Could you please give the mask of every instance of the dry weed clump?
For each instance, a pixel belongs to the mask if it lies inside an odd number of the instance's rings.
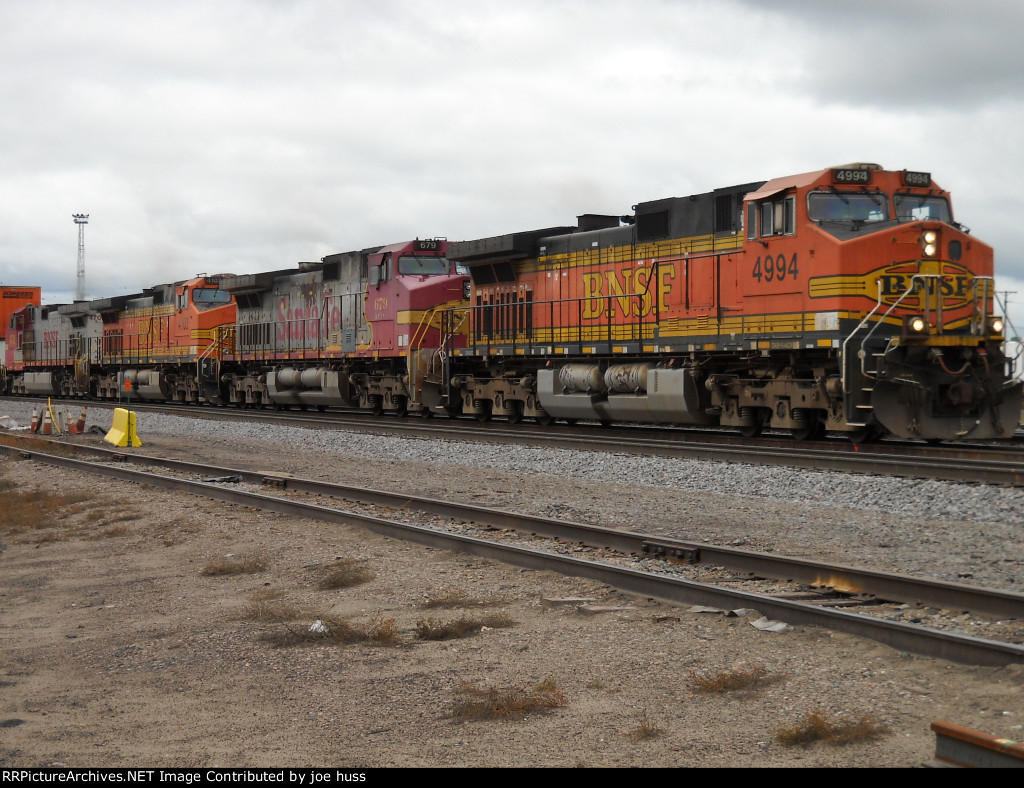
[[[641,713],[638,726],[630,732],[630,741],[637,742],[654,738],[661,735],[661,730],[650,718],[646,710]]]
[[[532,686],[501,689],[493,688],[481,688],[469,683],[462,684],[457,691],[461,697],[456,701],[451,717],[459,721],[521,719],[531,714],[547,713],[554,709],[567,706],[568,702],[564,694],[558,687],[554,679],[550,677]]]
[[[348,645],[360,643],[371,643],[387,646],[396,646],[402,643],[395,620],[378,615],[365,624],[356,624],[346,620],[332,617],[319,618],[311,625],[283,623],[272,632],[265,634],[262,639],[267,643],[275,647],[284,647],[315,644],[340,645]]]
[[[0,488],[3,492],[3,505],[0,509],[0,534],[13,537],[32,535],[31,541],[44,542],[64,541],[87,533],[89,528],[103,524],[102,519],[114,504],[108,500],[96,498],[91,492],[56,493],[39,490],[20,490],[18,485],[6,479],[0,479]]]
[[[759,665],[752,668],[742,667],[708,676],[700,674],[695,671],[690,671],[690,679],[696,689],[702,692],[724,692],[742,690],[752,690],[784,680],[784,676],[769,674],[766,668]]]
[[[817,741],[824,741],[834,745],[844,745],[857,742],[875,740],[890,731],[886,726],[880,723],[871,715],[864,715],[858,719],[848,718],[833,722],[829,721],[823,712],[819,710],[806,711],[803,718],[798,724],[789,727],[781,726],[775,734],[779,743],[785,746],[806,746]]]
[[[422,640],[439,641],[457,639],[477,634],[486,628],[498,629],[512,627],[516,623],[506,614],[501,613],[478,618],[461,618],[448,622],[444,622],[431,618],[416,623],[416,636]]]
[[[327,573],[320,583],[320,589],[331,590],[353,587],[374,579],[376,575],[361,566],[359,561],[352,559],[340,559],[328,567]]]
[[[253,597],[242,611],[240,618],[247,620],[274,623],[287,623],[315,619],[315,613],[309,609],[295,604],[271,598],[261,598]]]
[[[238,556],[229,555],[210,561],[201,569],[200,574],[207,576],[226,576],[246,574],[254,574],[268,570],[269,561],[266,556],[258,554]]]

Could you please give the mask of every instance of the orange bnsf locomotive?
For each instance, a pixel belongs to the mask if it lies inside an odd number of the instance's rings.
[[[116,398],[126,385],[141,398],[184,402],[200,400],[196,371],[197,356],[208,351],[219,327],[234,320],[235,307],[229,295],[218,289],[218,278],[202,276],[173,285],[159,285],[138,294],[52,306],[28,306],[10,315],[5,360],[9,390],[16,395]]]
[[[577,227],[548,229],[452,244],[448,256],[468,266],[473,282],[467,347],[454,350],[446,398],[483,420],[494,414],[517,418],[648,422],[730,426],[751,437],[770,425],[806,440],[831,429],[865,441],[884,434],[931,439],[1011,437],[1020,418],[1021,388],[1004,353],[1002,318],[993,314],[993,252],[954,220],[949,196],[924,172],[888,171],[872,164],[855,164],[690,196],[639,203],[628,217],[580,216]]]
[[[627,217],[581,215],[576,225],[460,242],[422,240],[330,256],[294,269],[241,276],[201,277],[134,295],[54,307],[29,306],[12,315],[0,390],[24,394],[113,398],[127,385],[143,399],[252,406],[359,407],[375,413],[470,414],[480,419],[587,420],[727,426],[751,437],[770,426],[806,440],[831,429],[862,442],[887,434],[932,440],[1011,437],[1019,418],[1023,391],[1004,352],[1002,319],[994,314],[993,252],[954,220],[949,195],[926,174],[857,164],[688,196],[639,203]]]

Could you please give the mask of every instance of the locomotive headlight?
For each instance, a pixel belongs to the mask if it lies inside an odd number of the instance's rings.
[[[471,290],[472,284],[471,280],[467,279],[463,283],[463,300],[470,300],[471,296]]]
[[[924,231],[922,238],[922,250],[925,257],[935,257],[938,250],[938,234],[935,230]]]
[[[990,334],[1001,335],[1004,330],[1004,322],[1002,318],[998,317],[992,317],[989,322],[989,328]]]
[[[924,317],[920,315],[912,315],[904,318],[903,325],[903,334],[904,338],[921,336],[927,334],[928,324]]]

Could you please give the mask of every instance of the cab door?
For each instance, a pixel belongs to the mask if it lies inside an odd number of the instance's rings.
[[[394,351],[396,344],[396,334],[395,318],[399,305],[401,289],[395,277],[396,270],[395,266],[396,262],[391,252],[369,255],[368,282],[365,306],[365,314],[371,329],[371,350],[377,353]]]

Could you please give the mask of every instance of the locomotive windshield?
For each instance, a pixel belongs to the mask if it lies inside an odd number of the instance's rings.
[[[932,219],[948,223],[952,223],[951,213],[948,201],[943,197],[928,195],[896,194],[894,199],[898,221],[914,221]]]
[[[220,290],[216,288],[193,288],[192,293],[193,303],[200,309],[215,307],[231,303],[231,296],[229,292]]]
[[[825,222],[831,221],[867,223],[888,220],[888,196],[882,193],[854,192],[833,190],[829,192],[813,192],[808,195],[808,216],[812,221]]]
[[[425,257],[408,255],[410,256],[399,256],[398,267],[399,274],[410,275],[437,275],[448,274],[450,269],[449,260],[445,257]]]

